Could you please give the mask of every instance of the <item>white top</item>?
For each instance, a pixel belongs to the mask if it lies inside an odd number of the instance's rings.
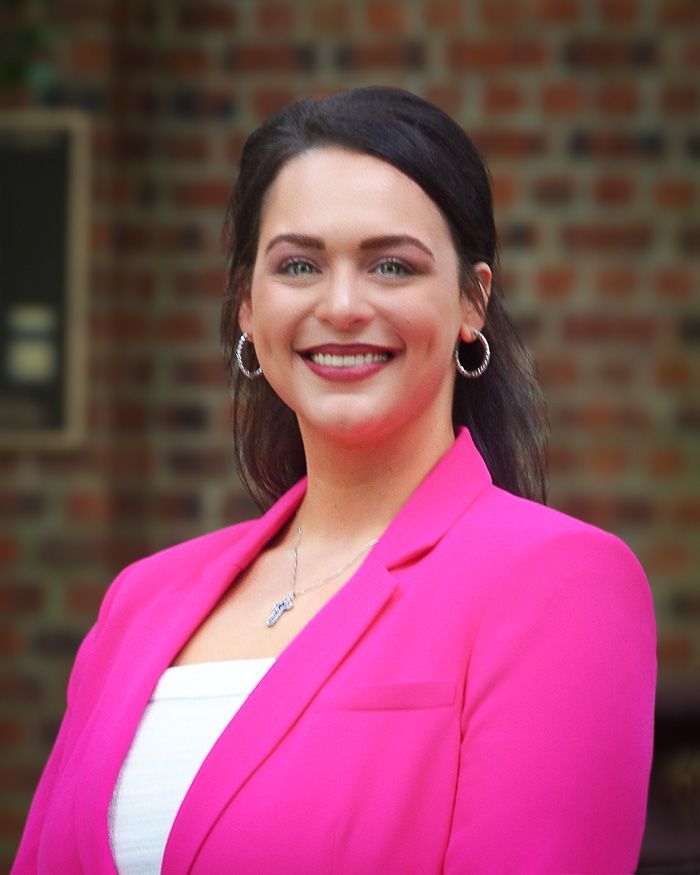
[[[167,840],[178,810],[197,772],[211,749],[234,715],[274,662],[274,658],[256,658],[204,663],[172,667],[166,670],[153,691],[117,780],[109,810],[109,828],[110,844],[119,875],[156,875],[160,872]]]

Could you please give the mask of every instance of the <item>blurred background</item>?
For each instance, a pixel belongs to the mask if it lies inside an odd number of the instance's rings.
[[[291,100],[359,85],[386,84],[408,88],[442,106],[464,126],[488,162],[493,179],[506,300],[533,353],[550,404],[550,505],[615,533],[631,545],[649,576],[657,613],[659,673],[655,754],[647,828],[638,872],[700,872],[700,465],[698,435],[700,428],[700,4],[693,0],[202,0],[0,0],[0,353],[3,357],[0,428],[0,867],[12,860],[32,794],[64,710],[66,681],[77,646],[94,619],[106,587],[120,567],[156,549],[256,514],[233,473],[226,384],[219,351],[218,316],[224,280],[221,224],[243,139],[261,120]],[[36,133],[54,120],[60,134]]]

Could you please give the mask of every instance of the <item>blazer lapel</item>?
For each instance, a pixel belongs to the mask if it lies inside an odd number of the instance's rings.
[[[355,575],[309,622],[281,654],[229,723],[201,767],[180,808],[167,842],[162,871],[168,875],[183,875],[189,871],[203,842],[220,813],[283,738],[325,682],[389,600],[396,587],[394,578],[370,555]]]
[[[213,608],[242,568],[246,566],[294,513],[305,491],[305,480],[301,480],[290,490],[236,542],[202,567],[184,561],[181,573],[162,589],[160,594],[136,613],[126,632],[115,630],[114,648],[108,648],[102,691],[74,754],[81,759],[80,773],[86,777],[80,787],[75,820],[78,843],[85,872],[115,872],[108,834],[108,810],[117,777],[156,683],[182,647]],[[153,557],[151,574],[159,574],[157,557]]]
[[[206,758],[181,805],[166,846],[162,870],[167,875],[184,875],[190,870],[201,847],[218,816],[279,743],[329,677],[390,600],[398,585],[390,570],[415,559],[431,549],[455,521],[493,481],[467,429],[462,429],[451,449],[430,472],[402,508],[354,576],[321,609],[286,648],[240,708]]]

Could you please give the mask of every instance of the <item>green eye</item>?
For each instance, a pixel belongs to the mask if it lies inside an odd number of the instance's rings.
[[[392,277],[403,276],[412,272],[401,262],[394,260],[387,260],[378,265],[377,269],[382,276]]]
[[[292,276],[307,276],[312,274],[315,270],[312,264],[307,261],[299,259],[291,260],[283,264],[280,269],[280,272]]]

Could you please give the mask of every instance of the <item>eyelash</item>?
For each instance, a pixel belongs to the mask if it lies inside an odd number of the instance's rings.
[[[399,273],[391,274],[384,274],[384,276],[392,277],[401,276],[407,276],[415,274],[417,271],[399,259],[393,258],[386,258],[381,261],[375,266],[375,270],[384,265],[390,265],[395,266],[401,269]],[[298,274],[290,272],[290,269],[300,265],[307,265],[316,270],[315,266],[308,260],[300,258],[290,258],[281,264],[277,272],[281,274],[285,274],[289,276],[303,276],[307,272]]]

